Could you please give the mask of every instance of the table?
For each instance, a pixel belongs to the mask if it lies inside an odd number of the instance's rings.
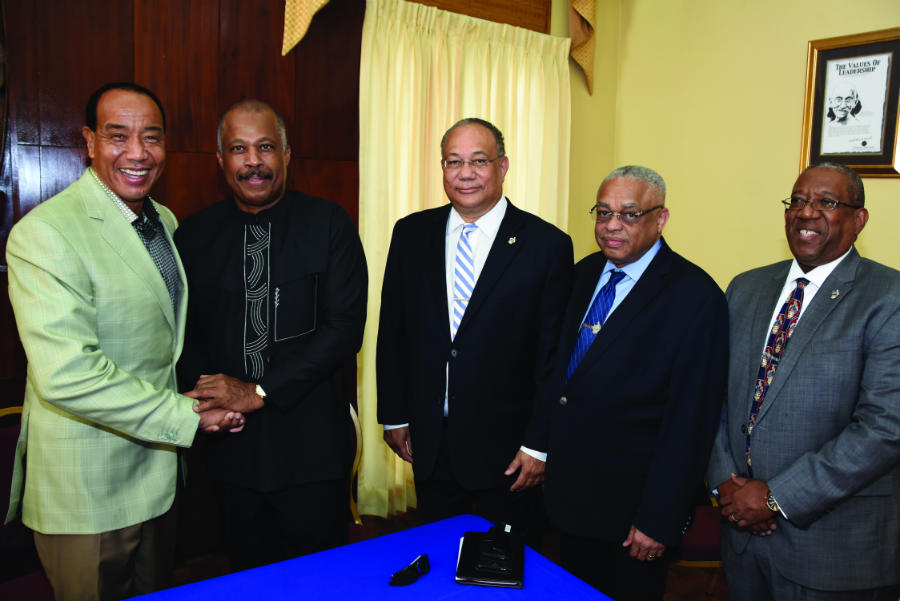
[[[407,530],[294,559],[138,597],[146,601],[163,601],[226,600],[245,601],[263,599],[270,601],[293,599],[349,599],[363,601],[368,599],[423,600],[487,599],[491,600],[570,599],[611,601],[607,597],[530,548],[525,548],[525,576],[523,589],[508,589],[456,584],[455,569],[460,539],[466,531],[488,531],[489,521],[473,515],[463,515]],[[388,584],[391,574],[405,567],[419,554],[428,554],[431,570],[414,583],[404,587],[393,587]]]

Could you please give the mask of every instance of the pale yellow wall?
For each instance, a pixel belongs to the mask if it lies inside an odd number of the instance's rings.
[[[670,219],[664,234],[673,248],[706,269],[723,286],[739,271],[790,257],[783,233],[783,213],[777,201],[787,196],[798,173],[807,48],[809,40],[900,26],[900,0],[869,0],[849,5],[832,0],[755,0],[598,0],[598,12],[616,21],[599,25],[608,37],[597,50],[611,53],[599,61],[594,96],[589,98],[573,71],[573,128],[569,233],[575,238],[577,257],[594,249],[590,225],[580,218],[604,174],[615,165],[640,162],[657,170],[667,179]],[[856,245],[863,255],[900,269],[900,179],[864,178],[871,220]],[[560,2],[554,2],[555,28],[562,25],[557,17]]]
[[[619,0],[597,0],[597,20],[595,32],[594,94],[588,94],[583,72],[570,59],[570,72],[572,107],[572,120],[570,170],[570,197],[568,234],[572,235],[576,260],[597,250],[588,211],[594,202],[599,183],[606,174],[615,167],[614,147],[614,134],[616,123],[616,95],[619,48]],[[568,36],[568,0],[552,0],[551,33],[555,35]]]

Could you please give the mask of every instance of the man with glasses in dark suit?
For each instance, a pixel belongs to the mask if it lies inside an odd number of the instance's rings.
[[[665,205],[665,182],[655,171],[639,165],[616,168],[603,182],[591,213],[600,250],[577,263],[574,287],[563,322],[551,391],[546,397],[551,414],[545,494],[550,519],[561,531],[561,558],[564,567],[617,601],[663,599],[670,547],[677,546],[693,508],[715,432],[724,391],[727,344],[727,307],[721,290],[706,273],[671,250],[660,236],[670,214]]]
[[[413,464],[419,512],[428,522],[467,512],[522,530],[530,542],[536,543],[543,518],[538,485],[543,480],[546,424],[537,408],[538,389],[547,372],[569,288],[573,252],[570,238],[555,227],[514,206],[503,194],[502,185],[509,166],[500,130],[482,119],[463,119],[448,130],[441,143],[443,183],[450,204],[412,214],[396,223],[384,275],[377,353],[378,419],[385,426],[384,439],[399,456]]]

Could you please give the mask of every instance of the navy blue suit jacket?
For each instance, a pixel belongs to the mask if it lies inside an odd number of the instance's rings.
[[[384,278],[377,348],[378,420],[385,425],[409,423],[416,480],[427,478],[433,470],[440,445],[445,388],[448,394],[448,438],[452,471],[461,484],[474,490],[497,487],[504,479],[503,473],[521,445],[540,451],[546,449],[546,426],[534,410],[539,382],[547,375],[571,281],[573,254],[571,239],[559,229],[509,204],[454,341],[450,339],[445,264],[445,234],[450,205],[418,212],[398,221],[394,229]]]
[[[612,313],[568,383],[563,380],[581,321],[607,259],[600,251],[577,263],[575,283],[564,321],[554,372],[555,391],[547,397],[551,426],[544,498],[552,521],[565,532],[612,541],[624,541],[632,524],[651,538],[670,546],[678,543],[704,473],[725,392],[728,342],[728,315],[724,293],[706,273],[671,250],[663,241],[661,248],[629,294]]]

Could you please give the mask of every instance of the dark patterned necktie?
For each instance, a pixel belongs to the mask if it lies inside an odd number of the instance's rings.
[[[802,306],[805,286],[810,282],[805,278],[797,278],[796,287],[781,308],[771,327],[763,354],[753,395],[753,400],[747,427],[746,454],[749,474],[752,478],[751,445],[751,434],[756,424],[760,409],[765,399],[766,393],[773,379],[779,363],[799,319]]]
[[[610,278],[595,297],[586,317],[585,322],[581,324],[577,340],[569,361],[566,377],[567,383],[582,360],[605,322],[615,297],[615,287],[625,274],[619,270],[615,270],[610,273]]]

